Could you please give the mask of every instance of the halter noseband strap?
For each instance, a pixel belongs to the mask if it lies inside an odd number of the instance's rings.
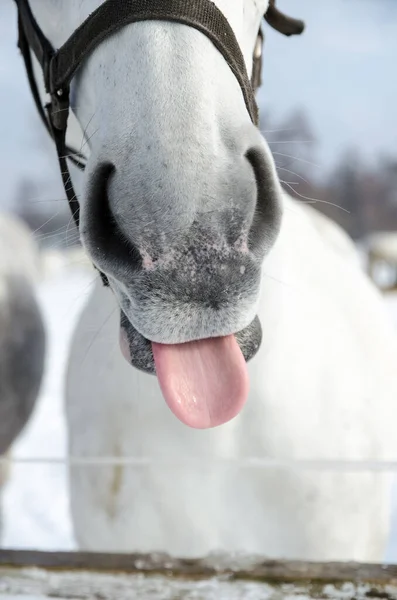
[[[211,0],[124,0],[106,0],[84,21],[59,50],[55,50],[38,25],[30,8],[29,0],[15,0],[18,10],[19,47],[23,56],[30,86],[39,114],[48,131],[55,142],[65,191],[75,223],[79,227],[79,204],[73,188],[66,158],[70,158],[75,165],[83,171],[85,167],[83,154],[69,148],[66,144],[66,131],[70,106],[69,97],[70,82],[80,65],[102,41],[126,25],[134,22],[152,20],[173,21],[193,27],[207,36],[224,57],[239,83],[250,118],[254,124],[258,124],[258,110],[254,94],[261,81],[261,66],[263,36],[260,29],[254,52],[252,77],[250,82],[240,47],[231,26],[223,14]],[[271,0],[265,18],[272,27],[286,35],[300,34],[304,28],[304,23],[285,16],[275,8],[275,0]],[[43,70],[46,91],[50,96],[50,101],[43,110],[32,64],[30,50],[33,51]],[[101,272],[102,281],[108,286],[107,277]]]

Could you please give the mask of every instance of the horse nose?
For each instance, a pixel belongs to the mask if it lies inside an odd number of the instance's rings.
[[[144,179],[131,177],[131,167],[127,170],[108,161],[93,166],[89,175],[81,213],[81,239],[95,265],[107,274],[111,274],[118,279],[125,280],[142,269],[144,262],[142,250],[147,249],[151,257],[163,251],[165,246],[174,247],[186,242],[185,237],[189,237],[191,245],[201,249],[203,238],[208,247],[222,245],[223,236],[235,248],[250,252],[255,260],[261,262],[276,240],[281,226],[281,189],[270,154],[264,145],[258,144],[241,153],[234,166],[230,160],[228,180],[220,169],[213,169],[211,182],[196,189],[191,187],[189,201],[183,204],[186,210],[177,212],[181,197],[185,192],[180,180],[190,183],[191,173],[178,178],[172,170],[161,172],[161,187],[155,177],[153,184]],[[205,190],[211,186],[212,211],[202,212],[195,208],[204,202],[201,187]],[[163,242],[155,236],[165,230]],[[168,211],[159,211],[162,201]],[[194,236],[195,228],[201,228],[201,234]],[[235,201],[230,203],[231,196]]]

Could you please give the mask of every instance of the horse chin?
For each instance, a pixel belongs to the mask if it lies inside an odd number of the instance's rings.
[[[121,310],[120,321],[120,346],[122,354],[129,364],[138,369],[146,373],[155,375],[156,373],[151,341],[147,339],[136,330]],[[242,354],[247,362],[253,358],[259,349],[262,339],[262,328],[258,316],[245,328],[235,334],[236,339],[240,347]]]

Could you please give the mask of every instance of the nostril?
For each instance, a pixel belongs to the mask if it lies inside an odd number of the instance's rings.
[[[114,264],[114,258],[120,268],[134,270],[142,267],[142,259],[138,250],[131,241],[125,237],[111,209],[108,195],[109,183],[116,171],[115,167],[110,163],[102,163],[97,169],[90,182],[84,207],[84,230],[82,234],[86,248],[97,265],[105,270],[107,264]]]
[[[273,245],[277,237],[280,230],[282,213],[281,204],[281,190],[274,170],[272,167],[271,159],[265,155],[264,151],[259,148],[252,148],[245,154],[253,169],[255,175],[257,191],[257,201],[253,220],[249,236],[249,248],[254,252],[259,250],[262,256],[268,252]]]

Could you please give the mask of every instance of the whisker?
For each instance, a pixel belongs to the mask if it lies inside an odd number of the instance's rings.
[[[79,236],[74,239],[70,238],[70,240],[68,237],[68,241],[65,244],[65,248],[68,249],[74,248],[79,246],[80,238]],[[82,261],[81,261],[82,263],[84,262]]]
[[[67,223],[56,229],[51,230],[51,229],[46,232],[41,233],[36,236],[39,239],[45,239],[47,236],[62,235],[66,232],[68,225]],[[77,231],[73,232],[77,234]]]
[[[335,207],[347,213],[348,214],[350,214],[350,211],[341,206],[331,202],[325,201],[320,199],[310,198],[300,194],[291,186],[288,184],[286,184],[296,195],[303,199],[307,201],[306,203],[320,203],[330,205]]]
[[[74,300],[72,300],[69,306],[69,309],[73,307],[81,298],[82,295],[88,293],[89,289],[93,287],[93,286],[97,281],[99,276],[95,275],[80,291],[80,293],[76,296]]]
[[[80,149],[80,153],[82,151],[84,147],[88,144],[93,137],[99,130],[99,128],[98,128],[85,140]]]
[[[265,130],[261,130],[261,133],[272,133],[281,132],[292,131],[296,131],[295,128],[284,128],[280,129],[275,129]]]
[[[48,203],[63,202],[63,204],[66,200],[66,198],[55,198],[53,199],[44,199],[41,200],[29,199],[25,201],[29,203],[30,204],[37,204],[41,203],[44,204],[48,202]]]
[[[57,114],[62,112],[71,110],[73,111],[80,108],[81,107],[83,107],[83,105],[74,105],[76,106],[71,106],[66,108],[62,108],[52,112],[54,113],[52,114]]]
[[[37,238],[40,239],[44,239],[48,236],[61,235],[67,230],[68,224],[64,224],[66,225],[63,225],[57,229],[49,232],[37,235]],[[40,226],[43,227],[44,225]]]
[[[276,165],[276,169],[279,170],[283,170],[291,174],[296,176],[309,185],[313,185],[309,181],[299,174],[295,172],[284,167],[279,167],[281,166]]]
[[[99,130],[99,128],[97,128],[87,139],[87,131],[92,121],[95,116],[96,112],[94,112],[88,122],[84,129],[82,136],[82,139],[80,145],[79,154],[83,154],[82,153],[83,148],[87,145],[92,138]],[[65,185],[69,185],[71,181],[71,173],[69,172],[69,177],[68,178],[65,184]],[[70,159],[73,155],[69,154],[62,157],[63,158]],[[67,175],[68,173],[68,172],[62,172],[62,175]]]
[[[74,218],[78,211],[79,211],[80,207],[78,206],[74,212],[72,212],[72,214],[69,220],[66,230],[65,237],[66,243],[68,243],[68,233],[71,225],[75,223],[75,222]],[[75,199],[75,196],[74,197]]]
[[[103,329],[117,310],[118,306],[117,306],[113,308],[108,316],[104,321],[101,326],[95,333],[88,347],[82,362],[82,366],[83,366],[87,358],[88,354],[97,338],[103,330]]]
[[[56,233],[50,233],[37,238],[38,241],[42,243],[45,242],[49,241],[52,239],[62,239],[62,236],[64,232],[58,232]],[[74,243],[70,245],[75,245],[76,242],[80,239],[79,235],[76,234],[76,235],[73,241]]]
[[[268,145],[275,144],[284,144],[299,143],[297,144],[306,143],[314,143],[314,140],[283,140],[279,141],[267,141]]]
[[[262,271],[262,275],[268,279],[289,287],[293,287],[290,283],[283,281]]]
[[[36,230],[32,231],[32,235],[34,235],[38,232],[49,223],[57,216],[59,215],[59,210],[58,212],[54,214],[50,217],[39,227]]]
[[[96,111],[94,111],[94,112],[86,125],[84,129],[81,143],[80,148],[80,152],[81,152],[86,143],[84,140],[85,140],[87,133],[89,127],[96,114]],[[87,144],[90,139],[91,139],[92,135],[89,139],[88,137]],[[96,133],[99,129],[98,127],[97,130],[93,133]]]
[[[273,151],[272,153],[275,155],[281,156],[293,159],[294,160],[305,163],[318,168],[321,168],[321,166],[317,164],[307,160],[300,157],[295,157],[291,155],[282,153],[281,152]]]
[[[280,178],[280,182],[285,184],[288,185],[299,185],[299,182],[288,182],[281,179]]]

